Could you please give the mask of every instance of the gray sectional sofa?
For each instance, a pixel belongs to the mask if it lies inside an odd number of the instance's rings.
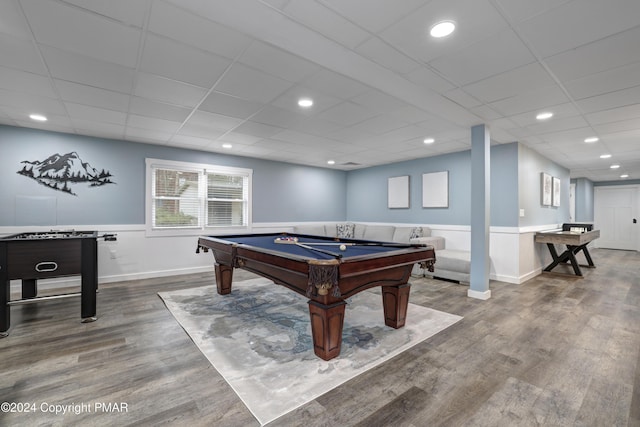
[[[438,236],[432,236],[431,229],[425,226],[405,226],[351,223],[315,223],[311,224],[297,225],[293,227],[295,233],[302,234],[349,238],[402,243],[417,243],[431,245],[436,251],[436,260],[433,273],[422,269],[416,264],[413,274],[428,276],[457,281],[464,284],[468,284],[470,279],[470,255],[469,251],[451,250],[445,249],[445,238]]]
[[[324,236],[333,237],[351,238],[380,241],[402,243],[414,243],[427,244],[433,246],[435,250],[445,249],[445,242],[444,238],[437,236],[432,236],[430,228],[422,226],[405,226],[383,225],[376,225],[357,223],[328,223],[322,224],[299,225],[294,227],[294,232],[300,234],[320,235]]]

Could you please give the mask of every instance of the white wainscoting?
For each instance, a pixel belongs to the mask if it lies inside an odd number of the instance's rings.
[[[98,240],[98,261],[99,283],[109,283],[132,280],[186,274],[213,272],[213,258],[210,252],[196,254],[197,236],[147,237],[144,224],[138,225],[92,225],[56,227],[60,229],[97,230],[101,233],[117,233],[117,241],[109,242]],[[490,234],[491,279],[519,284],[539,274],[550,258],[547,249],[544,245],[533,243],[535,231],[558,228],[557,223],[533,228],[503,227],[491,227]],[[447,249],[470,250],[470,226],[421,224],[432,228],[432,235],[445,237]],[[288,232],[293,230],[294,223],[254,223],[251,233]],[[49,230],[41,227],[0,227],[0,235]],[[49,279],[55,282],[63,281],[79,282],[79,278]],[[224,230],[216,234],[225,234]]]

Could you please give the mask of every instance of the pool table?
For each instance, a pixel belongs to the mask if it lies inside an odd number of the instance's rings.
[[[200,236],[197,250],[212,251],[214,258],[217,292],[222,295],[231,293],[234,267],[241,268],[253,272],[308,298],[314,353],[321,358],[328,361],[340,354],[346,299],[366,289],[378,286],[382,288],[382,300],[385,324],[396,329],[404,326],[409,299],[410,287],[408,281],[414,264],[419,263],[432,272],[435,259],[434,247],[421,244],[403,244],[284,233]]]

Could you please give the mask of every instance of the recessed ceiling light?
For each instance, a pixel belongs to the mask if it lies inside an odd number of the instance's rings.
[[[37,114],[32,114],[29,116],[32,120],[37,121],[43,121],[41,122],[47,121],[47,117],[43,115]]]
[[[599,138],[597,137],[589,137],[584,140],[585,143],[593,143],[599,141]]]
[[[222,143],[222,147],[226,149],[228,149],[232,148],[232,144],[228,143],[224,143],[223,145]]]
[[[333,160],[329,160],[328,159],[327,164],[332,165],[336,164],[335,163],[335,161]]]
[[[445,37],[451,34],[455,29],[455,23],[451,21],[442,21],[431,27],[430,31],[430,35],[435,38],[440,38]]]
[[[554,115],[553,114],[552,112],[541,112],[543,113],[539,113],[536,117],[537,120],[545,120],[550,118]]]
[[[435,142],[435,139],[433,138],[426,138],[423,140],[424,144],[431,144]]]
[[[627,178],[630,176],[627,174],[624,174],[620,175],[620,178]]]
[[[610,154],[603,154],[599,156],[601,157],[599,158],[605,159],[610,158],[613,156]]]
[[[298,104],[300,107],[307,108],[311,107],[313,104],[313,100],[309,98],[302,98],[298,100]]]
[[[620,165],[618,164],[614,164],[609,167],[612,169],[616,169],[620,168]]]

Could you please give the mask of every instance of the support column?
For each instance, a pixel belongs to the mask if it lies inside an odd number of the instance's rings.
[[[490,259],[489,255],[490,247],[490,136],[488,128],[484,125],[478,125],[471,128],[471,242],[471,260],[469,297],[485,300],[491,298],[491,292],[489,288]]]

